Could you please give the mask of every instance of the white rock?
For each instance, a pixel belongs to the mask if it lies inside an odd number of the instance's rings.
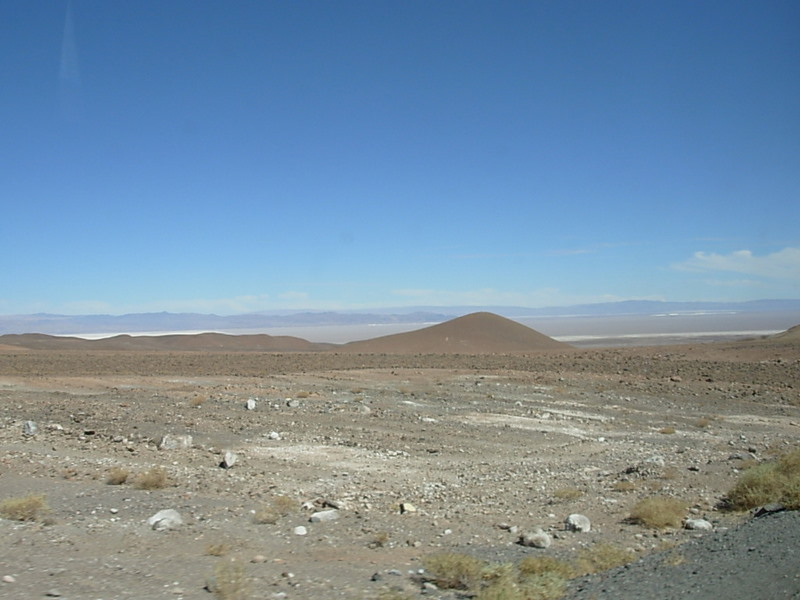
[[[684,523],[684,528],[690,530],[710,531],[713,530],[713,525],[708,521],[704,519],[686,519]]]
[[[298,536],[303,536],[307,535],[308,532],[306,527],[304,526],[298,526],[293,529],[293,533]]]
[[[331,521],[335,520],[339,518],[339,511],[336,509],[331,509],[329,510],[319,511],[312,514],[310,518],[310,522],[324,522]]]
[[[565,528],[570,531],[583,532],[589,532],[591,528],[590,520],[585,516],[581,514],[574,513],[569,515],[565,521]]]
[[[246,405],[246,409],[249,410],[254,410],[256,407],[256,400],[253,398],[251,398],[247,400]]]
[[[148,519],[147,522],[153,530],[163,530],[175,528],[183,524],[183,521],[179,513],[173,509],[165,509],[160,511]]]
[[[5,583],[13,583],[17,580],[11,575],[6,575],[2,577],[2,581]]]
[[[548,548],[552,543],[552,539],[550,535],[545,532],[540,528],[538,528],[531,533],[522,534],[520,537],[519,543],[525,546],[540,548]]]
[[[189,448],[192,446],[193,440],[191,435],[180,435],[166,434],[161,439],[158,446],[159,450],[171,450]]]
[[[38,427],[36,422],[28,420],[23,423],[22,431],[23,435],[28,436],[32,436],[36,435],[38,431]]]
[[[272,431],[268,436],[269,439],[272,440],[280,440],[281,438],[280,434],[278,432]]]
[[[220,465],[223,468],[228,469],[232,467],[237,462],[238,458],[237,454],[231,451],[226,451],[224,454],[223,459]]]

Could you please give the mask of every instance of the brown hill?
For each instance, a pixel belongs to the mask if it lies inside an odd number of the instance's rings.
[[[346,344],[337,350],[344,352],[402,354],[431,353],[453,353],[476,354],[551,351],[572,348],[567,344],[553,339],[519,323],[492,313],[477,312],[426,328],[410,332],[390,335]]]
[[[777,341],[794,343],[795,342],[800,342],[800,325],[796,325],[781,333],[774,335],[770,339]]]
[[[264,334],[248,335],[231,335],[216,333],[205,333],[201,334],[179,334],[155,336],[139,336],[121,335],[95,340],[87,340],[82,338],[53,336],[42,334],[11,334],[0,336],[0,347],[8,349],[13,347],[22,349],[66,351],[80,350],[85,351],[181,351],[272,352],[312,352],[326,350],[334,346],[330,344],[321,344],[290,336],[272,336]]]

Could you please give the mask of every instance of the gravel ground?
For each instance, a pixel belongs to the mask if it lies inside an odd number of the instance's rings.
[[[566,600],[591,599],[655,599],[668,600],[680,598],[742,600],[770,600],[800,598],[800,513],[796,511],[785,511],[759,516],[735,528],[704,535],[696,540],[687,542],[672,550],[649,555],[629,565],[573,582]]]

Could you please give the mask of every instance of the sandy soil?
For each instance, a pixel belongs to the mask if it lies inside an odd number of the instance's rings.
[[[233,558],[243,569],[252,598],[373,598],[390,589],[423,598],[417,574],[424,556],[446,549],[500,561],[541,553],[569,557],[583,547],[609,541],[643,556],[710,534],[680,529],[655,531],[625,522],[633,503],[654,493],[679,497],[690,505],[686,517],[707,518],[719,533],[748,519],[718,508],[744,464],[763,460],[796,444],[800,428],[800,347],[792,340],[785,341],[519,354],[406,354],[210,352],[55,352],[8,347],[0,356],[0,499],[43,493],[51,512],[31,523],[0,519],[0,597],[94,599],[208,599],[207,579]],[[519,533],[541,526],[555,538],[547,551],[518,545]],[[167,471],[167,487],[145,491],[133,485],[137,475],[158,466]],[[146,520],[162,509],[177,509],[185,523],[171,530],[155,531]],[[256,521],[277,497],[292,499],[288,513],[267,524]],[[585,514],[593,524],[589,533],[566,532],[562,522],[571,513]],[[193,436],[187,448],[158,449],[166,434]],[[130,471],[129,481],[119,486],[105,483],[113,466]],[[309,522],[313,512],[338,507],[334,522]],[[238,455],[231,469],[220,468],[226,449]],[[454,592],[428,590],[424,597],[454,598]],[[26,420],[38,424],[35,436],[22,433]],[[620,481],[630,482],[630,491],[616,491]]]

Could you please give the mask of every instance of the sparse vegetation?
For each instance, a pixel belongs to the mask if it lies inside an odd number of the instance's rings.
[[[43,495],[38,495],[31,493],[23,497],[6,499],[0,502],[0,516],[6,519],[21,521],[35,521],[40,519],[50,510]]]
[[[788,453],[782,455],[776,460],[757,465],[744,471],[728,495],[729,506],[735,510],[746,510],[770,503],[780,503],[790,509],[800,509],[800,449],[796,449]]]
[[[287,496],[280,495],[273,497],[269,503],[256,510],[253,519],[256,524],[275,524],[282,517],[284,517],[298,509],[299,503],[295,500]]]
[[[207,401],[208,397],[204,395],[194,395],[189,401],[189,406],[192,407],[197,408],[203,405]]]
[[[670,527],[678,527],[687,509],[687,504],[681,500],[673,497],[663,496],[653,496],[639,501],[634,505],[629,517],[629,521],[635,523],[648,527],[659,529]]]
[[[137,489],[148,490],[160,489],[166,487],[168,483],[168,479],[166,470],[160,467],[154,467],[145,472],[141,473],[135,478],[134,485]]]
[[[561,488],[556,490],[553,494],[554,499],[561,501],[569,501],[574,500],[584,495],[584,493],[582,490],[575,488],[568,487],[566,488]]]
[[[659,430],[659,433],[668,435],[676,433],[676,429],[674,427],[670,426],[665,426]]]
[[[634,482],[627,480],[622,480],[614,483],[612,487],[612,490],[620,492],[628,492],[632,491],[637,488]]]
[[[700,428],[705,428],[709,427],[711,423],[711,419],[706,417],[702,417],[702,418],[697,419],[694,424],[695,427]]]
[[[231,560],[225,560],[218,563],[214,569],[213,584],[208,585],[211,590],[219,600],[247,600],[251,595],[249,584],[245,569],[239,562]]]
[[[448,589],[467,590],[476,586],[481,580],[486,563],[472,556],[462,553],[444,552],[427,556],[423,561],[423,566],[433,582],[441,588]]]
[[[546,573],[553,573],[567,579],[574,577],[576,573],[574,566],[569,562],[547,555],[541,556],[528,556],[519,561],[518,568],[522,576],[539,575]]]
[[[215,543],[210,543],[206,546],[205,550],[205,554],[209,556],[215,556],[220,557],[226,555],[230,550],[230,544],[223,542],[219,542]]]
[[[380,548],[385,547],[388,543],[390,539],[390,533],[384,530],[380,530],[382,531],[375,532],[371,540],[368,544],[368,547],[373,548]]]
[[[587,548],[583,549],[579,552],[576,563],[576,571],[581,575],[594,573],[606,570],[626,564],[632,561],[635,557],[633,552],[608,543],[599,543]]]
[[[123,484],[127,481],[129,476],[129,472],[127,469],[120,467],[112,467],[107,473],[105,482],[110,485],[119,485]]]

